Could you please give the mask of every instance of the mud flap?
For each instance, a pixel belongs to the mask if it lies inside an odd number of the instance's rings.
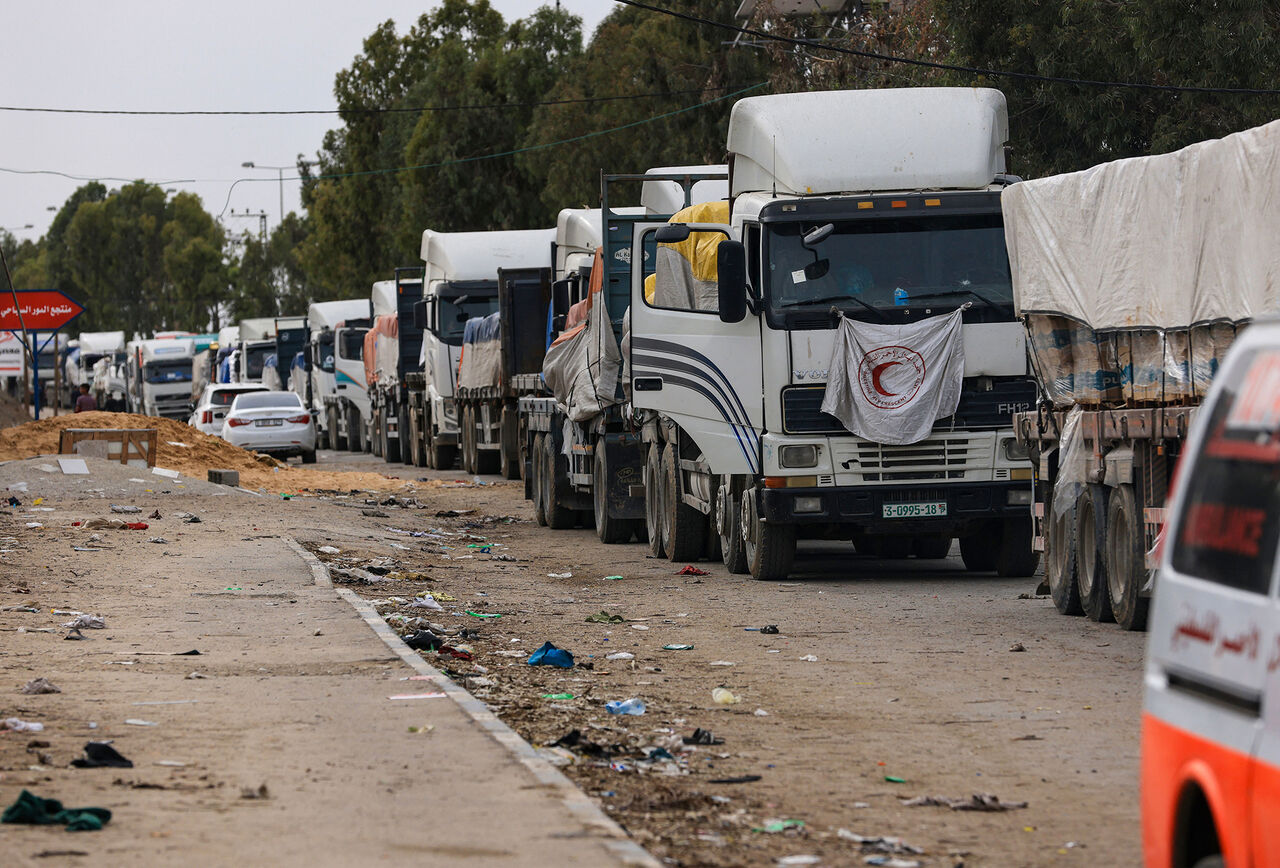
[[[609,516],[620,519],[634,519],[643,521],[645,517],[643,496],[638,497],[632,496],[632,487],[636,486],[643,490],[643,472],[644,450],[639,434],[625,433],[611,433],[605,435],[606,458],[608,470],[608,492]]]

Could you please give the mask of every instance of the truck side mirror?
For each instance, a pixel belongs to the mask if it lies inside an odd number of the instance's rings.
[[[746,295],[747,273],[745,247],[740,241],[724,240],[717,246],[717,269],[719,316],[724,323],[735,323],[743,321],[746,314]]]
[[[554,316],[562,316],[566,315],[570,306],[570,280],[565,279],[556,281],[552,285],[552,308]]]
[[[427,329],[427,302],[423,300],[415,303],[413,310],[413,321],[415,328],[422,330]]]

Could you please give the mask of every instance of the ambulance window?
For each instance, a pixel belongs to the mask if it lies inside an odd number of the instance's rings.
[[[1268,594],[1280,528],[1280,350],[1254,350],[1233,366],[1214,405],[1183,497],[1171,563],[1181,573],[1255,593]]]

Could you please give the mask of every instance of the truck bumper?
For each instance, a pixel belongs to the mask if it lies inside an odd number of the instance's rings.
[[[1032,494],[1031,481],[959,483],[925,489],[917,485],[863,487],[758,489],[760,516],[765,522],[792,525],[845,525],[871,532],[904,534],[908,533],[959,534],[976,524],[994,519],[1027,517]],[[904,504],[945,504],[945,514],[885,518],[885,505],[892,507]]]

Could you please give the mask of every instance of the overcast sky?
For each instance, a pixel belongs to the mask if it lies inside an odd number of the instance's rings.
[[[148,110],[269,110],[334,108],[333,79],[361,50],[362,40],[381,22],[391,18],[402,35],[421,14],[439,5],[438,0],[313,0],[307,3],[233,1],[200,4],[172,0],[47,0],[5,6],[5,49],[0,54],[0,80],[6,82],[0,102],[4,106]],[[85,178],[99,178],[110,187],[138,178],[199,194],[209,211],[266,211],[270,228],[280,220],[280,189],[277,172],[242,169],[243,161],[268,166],[292,166],[299,152],[313,157],[326,130],[339,126],[336,115],[269,117],[149,117],[70,115],[0,111],[0,225],[20,238],[39,238],[63,202],[84,180],[11,171],[51,170]],[[561,5],[581,17],[587,38],[614,4],[606,0],[561,0]],[[510,21],[556,0],[489,0]],[[284,211],[300,210],[297,181],[283,183]],[[229,231],[257,230],[258,220],[223,216]],[[231,182],[240,176],[258,179],[238,185],[226,203]]]

